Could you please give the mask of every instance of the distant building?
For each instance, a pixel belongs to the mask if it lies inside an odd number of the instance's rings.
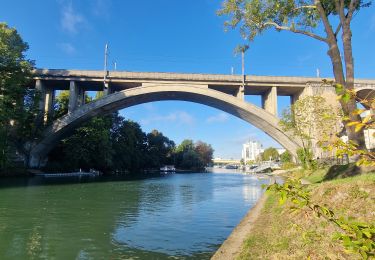
[[[255,161],[257,158],[263,151],[262,145],[259,142],[255,141],[248,141],[247,143],[243,144],[242,154],[242,158],[246,164],[247,161]]]
[[[362,132],[364,132],[364,136],[366,148],[370,150],[371,150],[375,149],[375,138],[374,133],[375,135],[375,129],[366,129]],[[340,139],[346,143],[348,142],[348,137],[347,135],[343,135],[339,138],[342,138]],[[364,117],[368,115],[371,113],[369,109],[368,111],[366,111],[360,116]]]

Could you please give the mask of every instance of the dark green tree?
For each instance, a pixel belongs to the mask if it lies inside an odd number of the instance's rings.
[[[332,65],[335,82],[348,90],[354,89],[354,65],[352,49],[352,36],[351,23],[354,16],[357,13],[364,7],[368,7],[372,1],[352,0],[310,0],[312,1],[298,0],[224,0],[222,8],[218,13],[221,15],[227,15],[231,18],[224,24],[230,28],[234,28],[239,27],[242,36],[250,41],[267,30],[273,28],[279,31],[287,31],[307,36],[324,44],[328,47],[328,55]],[[352,112],[356,109],[356,103],[353,97],[347,95],[347,100],[340,100],[344,114],[350,118],[350,121],[360,121],[360,116]],[[363,131],[355,132],[354,126],[346,126],[349,139],[357,143],[360,148],[365,148]],[[324,33],[319,29],[320,24],[324,29]],[[342,46],[340,50],[340,39]],[[341,31],[341,38],[339,35]]]
[[[174,164],[173,151],[175,147],[175,143],[160,132],[154,129],[151,133],[147,134],[148,151],[147,155],[149,160],[148,167],[155,167],[159,168],[161,166],[165,164]]]
[[[146,167],[147,159],[147,139],[146,135],[142,130],[139,124],[135,122],[127,120],[121,119],[120,123],[115,131],[113,131],[112,138],[113,148],[115,152],[113,157],[114,165],[114,169],[120,171],[130,171],[130,173],[137,173],[138,170]]]
[[[214,151],[211,145],[201,141],[197,141],[199,142],[196,142],[194,149],[199,156],[200,161],[201,163],[201,167],[205,167],[210,164],[212,163],[213,153]]]
[[[17,151],[27,157],[31,145],[25,145],[37,136],[39,127],[35,121],[35,117],[38,112],[38,104],[37,99],[38,95],[34,91],[27,88],[31,81],[31,74],[33,67],[33,62],[25,58],[25,53],[29,48],[27,43],[22,40],[16,29],[8,27],[7,23],[0,23],[0,171],[9,165],[10,161],[9,156]]]

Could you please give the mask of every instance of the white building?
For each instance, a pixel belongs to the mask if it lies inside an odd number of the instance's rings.
[[[243,145],[242,154],[242,158],[246,164],[247,161],[255,161],[257,158],[263,151],[262,145],[259,142],[255,141],[250,141],[244,144]]]
[[[366,148],[371,150],[374,149],[375,149],[375,129],[366,129],[362,132],[364,132],[364,136]],[[348,141],[348,137],[345,135],[344,135],[340,137],[346,144]],[[371,114],[370,110],[366,111],[360,116],[364,117],[369,115],[370,112]]]

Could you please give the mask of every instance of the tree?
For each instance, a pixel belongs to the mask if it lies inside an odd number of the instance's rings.
[[[114,155],[113,159],[114,163],[114,169],[116,170],[123,171],[127,170],[134,174],[139,170],[144,168],[148,162],[147,157],[147,153],[148,149],[147,146],[147,139],[146,135],[142,130],[138,123],[120,118],[120,122],[116,128],[113,132],[112,136],[112,140],[114,151]]]
[[[65,91],[62,91],[57,95],[55,99],[54,116],[55,119],[59,118],[62,116],[63,116],[68,113],[69,97],[69,91],[67,90],[63,90]]]
[[[191,139],[186,139],[175,149],[175,153],[176,163],[177,167],[181,167],[185,169],[194,170],[200,170],[212,162],[213,152],[214,152],[213,148],[209,144],[199,141],[195,143]]]
[[[172,154],[175,147],[175,143],[160,132],[154,129],[151,133],[147,134],[148,153],[147,153],[149,160],[149,167],[159,167],[164,164],[172,164],[173,162],[173,154]]]
[[[280,161],[283,163],[287,163],[292,162],[292,155],[287,151],[286,151],[280,155]]]
[[[60,91],[58,95],[56,97],[54,111],[54,118],[57,119],[63,116],[68,113],[69,99],[69,95],[70,95],[68,90],[62,90],[64,91]],[[86,95],[84,96],[85,102],[86,103],[90,103],[88,102],[92,101],[92,98]],[[101,94],[100,93],[102,92],[97,92],[95,99],[96,99],[100,98]]]
[[[8,27],[7,23],[0,23],[0,137],[0,170],[7,166],[9,162],[9,155],[14,153],[14,149],[27,156],[28,148],[25,144],[36,137],[39,129],[35,121],[35,116],[37,113],[38,105],[36,92],[26,88],[31,79],[31,73],[34,63],[25,57],[25,53],[28,49],[28,44],[22,40],[16,29]]]
[[[338,132],[340,127],[338,124],[340,121],[340,111],[336,111],[332,106],[328,104],[324,97],[318,96],[307,96],[298,100],[292,105],[290,107],[283,111],[282,116],[280,120],[280,124],[283,130],[290,133],[301,141],[304,150],[311,149],[319,142],[325,141]]]
[[[195,150],[199,156],[202,167],[204,167],[212,163],[213,153],[214,151],[211,145],[203,142],[202,141],[198,141],[195,145]]]
[[[317,0],[309,1],[273,0],[267,1],[263,0],[224,0],[222,8],[218,13],[221,15],[228,15],[232,18],[224,23],[226,26],[232,28],[240,27],[240,31],[243,37],[251,41],[257,36],[269,29],[273,28],[279,31],[287,31],[307,36],[318,41],[326,44],[328,48],[328,55],[331,61],[336,84],[342,86],[348,90],[354,89],[354,66],[352,50],[352,40],[351,23],[354,15],[361,9],[370,5],[372,1],[365,2],[361,0]],[[340,100],[344,115],[349,117],[351,121],[360,121],[360,116],[352,113],[356,108],[356,101],[349,95],[347,101]],[[356,132],[354,126],[346,126],[349,139],[357,143],[359,147],[364,148],[365,146],[363,131]],[[319,35],[317,27],[322,23],[325,33],[324,35]],[[340,51],[339,42],[339,34],[341,30],[342,49]]]
[[[80,168],[87,170],[91,169],[91,168],[106,172],[112,169],[113,161],[112,159],[114,151],[111,141],[110,130],[112,123],[112,119],[110,115],[105,117],[96,117],[89,121],[79,128],[75,130],[74,134],[63,141],[64,147],[64,160],[70,170],[76,170]]]
[[[271,147],[266,149],[265,149],[263,153],[262,152],[262,157],[263,161],[275,160],[279,158],[279,154],[276,148]]]

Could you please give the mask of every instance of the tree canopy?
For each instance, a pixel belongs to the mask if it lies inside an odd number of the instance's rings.
[[[313,0],[309,1],[297,0],[224,0],[222,7],[218,12],[219,15],[226,15],[230,17],[225,23],[226,27],[234,29],[238,27],[243,38],[250,41],[267,30],[273,28],[279,31],[288,31],[310,37],[327,45],[328,49],[327,53],[331,62],[335,79],[335,84],[341,85],[346,89],[354,89],[354,63],[352,49],[352,40],[351,23],[355,14],[365,7],[368,7],[373,1],[351,0]],[[350,117],[350,121],[360,121],[360,116],[352,113],[356,108],[356,104],[354,98],[350,97],[348,102],[340,101],[343,111],[346,116]],[[349,139],[357,143],[359,147],[365,147],[363,132],[356,132],[353,126],[346,125],[346,127]],[[320,24],[324,29],[323,33],[318,29]],[[340,47],[339,34],[341,32],[341,41],[342,47]]]
[[[15,154],[15,150],[24,155],[28,152],[25,143],[35,137],[39,129],[35,122],[35,116],[38,110],[35,92],[26,88],[31,79],[31,73],[34,63],[26,58],[25,54],[29,47],[27,43],[23,41],[16,29],[10,27],[5,23],[0,23],[0,137],[0,170],[8,165],[10,154]]]

